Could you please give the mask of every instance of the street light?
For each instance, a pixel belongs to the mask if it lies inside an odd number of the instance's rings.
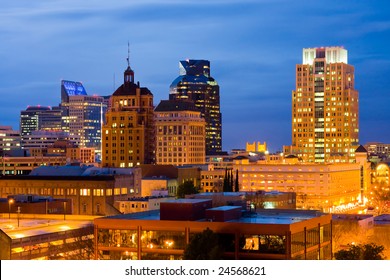
[[[64,221],[66,218],[66,201],[63,202],[64,216]]]
[[[19,228],[20,214],[21,211],[20,206],[18,206],[17,213],[18,228]]]
[[[11,204],[14,203],[14,199],[10,198],[8,201],[9,207],[9,220],[10,218],[11,208]]]

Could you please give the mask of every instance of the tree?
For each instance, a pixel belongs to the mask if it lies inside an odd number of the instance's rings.
[[[388,185],[384,182],[383,181],[379,183],[375,185],[374,184],[371,194],[371,202],[373,206],[377,209],[378,215],[380,215],[385,212],[386,212],[387,208],[387,205],[390,201],[390,189]]]
[[[235,184],[235,192],[239,192],[239,188],[238,173],[238,169],[236,169],[236,173]]]
[[[177,197],[180,198],[184,198],[186,194],[187,195],[199,193],[199,191],[194,185],[193,181],[185,181],[185,182],[179,185],[177,191]]]
[[[233,170],[230,170],[229,181],[229,192],[233,192],[234,179],[233,176]]]
[[[201,233],[196,233],[191,239],[190,243],[186,247],[184,252],[183,259],[188,260],[218,260],[222,259],[223,249],[219,244],[219,239],[218,235],[208,228]]]
[[[339,251],[335,253],[335,259],[338,260],[383,260],[384,258],[382,253],[384,249],[384,246],[380,245],[376,245],[375,243],[368,243],[370,244],[356,245],[349,245],[349,249],[344,249]]]
[[[225,170],[225,174],[223,184],[223,192],[228,192],[229,190],[229,184],[228,171],[226,167]]]

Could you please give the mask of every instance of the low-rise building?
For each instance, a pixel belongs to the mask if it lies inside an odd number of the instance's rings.
[[[140,177],[137,169],[125,168],[98,168],[91,166],[43,166],[33,170],[30,175],[24,176],[6,176],[0,177],[0,197],[7,197],[11,195],[18,195],[22,194],[51,196],[56,199],[71,199],[71,205],[67,206],[72,209],[71,213],[81,215],[110,215],[119,213],[113,205],[115,200],[121,200],[130,198],[136,193],[141,193],[140,186]]]
[[[207,228],[218,234],[224,241],[225,250],[224,258],[231,259],[331,259],[332,253],[331,224],[331,215],[316,211],[300,210],[264,210],[254,213],[242,212],[241,207],[235,206],[227,206],[212,208],[211,200],[185,199],[161,203],[160,210],[98,218],[94,220],[95,230],[95,259],[181,259],[185,248],[195,234],[203,232]],[[199,212],[204,214],[199,216]]]
[[[363,202],[363,193],[369,183],[370,179],[369,172],[365,172],[364,168],[370,168],[369,165],[362,165],[362,163],[346,163],[330,164],[294,162],[293,159],[287,157],[280,161],[271,162],[266,160],[261,160],[256,162],[252,162],[247,159],[237,160],[234,161],[233,170],[238,169],[240,191],[266,191],[295,192],[297,195],[297,208],[306,209],[317,209],[327,212],[337,212],[340,207],[348,205],[355,205]]]
[[[0,260],[42,260],[59,259],[86,260],[94,258],[93,241],[93,224],[91,220],[72,220],[34,219],[28,218],[18,219],[0,219]]]

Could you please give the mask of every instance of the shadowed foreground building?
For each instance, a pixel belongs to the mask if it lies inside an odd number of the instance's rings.
[[[185,247],[190,241],[192,236],[208,228],[219,234],[220,239],[225,248],[224,258],[229,259],[331,259],[332,252],[331,227],[331,216],[317,211],[283,210],[264,210],[256,212],[243,212],[241,206],[224,206],[213,208],[211,200],[205,199],[180,199],[160,203],[160,211],[156,210],[152,211],[99,218],[94,220],[95,230],[95,259],[182,259]]]
[[[0,260],[44,260],[57,259],[86,260],[91,259],[93,251],[93,226],[91,220],[50,220],[46,218],[42,219],[28,219],[24,218],[17,222],[20,226],[17,226],[16,219],[0,219]]]

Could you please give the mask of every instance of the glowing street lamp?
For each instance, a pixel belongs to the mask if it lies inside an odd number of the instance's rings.
[[[11,208],[11,204],[14,203],[14,199],[10,198],[8,201],[9,207],[9,220],[10,218]]]

